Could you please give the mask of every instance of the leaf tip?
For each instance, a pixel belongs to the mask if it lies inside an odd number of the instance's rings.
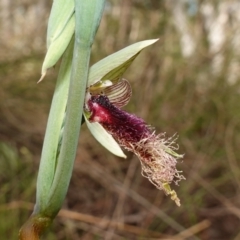
[[[37,84],[41,82],[46,75],[46,71],[44,72],[42,72],[41,78],[38,80]]]
[[[149,42],[149,45],[153,44],[159,40],[159,38],[155,39],[146,40]]]

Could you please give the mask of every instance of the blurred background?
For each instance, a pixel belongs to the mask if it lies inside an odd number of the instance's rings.
[[[48,240],[81,239],[85,240],[98,239],[114,240],[131,239],[204,239],[217,240],[240,239],[240,173],[239,169],[240,151],[240,102],[239,98],[240,90],[240,0],[177,0],[145,0],[119,1],[107,0],[105,12],[93,46],[91,64],[116,51],[138,41],[156,38],[161,38],[158,42],[143,51],[124,75],[130,82],[133,89],[133,97],[125,109],[143,118],[159,132],[166,132],[167,137],[178,133],[179,153],[185,153],[184,159],[179,161],[178,167],[187,179],[178,186],[172,185],[181,200],[182,207],[178,207],[163,192],[158,190],[145,178],[141,176],[141,169],[139,161],[133,154],[127,153],[128,159],[121,159],[108,152],[91,136],[85,125],[82,129],[77,156],[70,186],[63,208],[44,238]],[[52,2],[45,0],[0,0],[0,171],[0,235],[2,239],[17,239],[18,230],[31,214],[35,198],[35,188],[40,156],[47,119],[58,70],[58,66],[48,71],[47,77],[40,84],[36,84],[40,76],[41,67],[46,49],[46,27]]]

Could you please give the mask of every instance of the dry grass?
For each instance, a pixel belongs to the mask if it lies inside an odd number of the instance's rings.
[[[138,1],[123,1],[122,5],[114,4],[112,9],[103,18],[93,49],[92,63],[109,54],[133,42],[145,39],[160,37],[160,41],[143,52],[124,76],[132,83],[133,97],[126,109],[142,117],[150,124],[156,127],[158,132],[166,132],[169,137],[177,132],[179,136],[180,153],[185,153],[184,160],[179,162],[178,168],[182,169],[187,180],[174,188],[181,200],[182,205],[179,209],[172,201],[141,176],[140,164],[137,158],[128,152],[128,159],[120,159],[110,154],[96,142],[84,126],[80,137],[78,153],[68,195],[62,210],[44,239],[81,239],[85,240],[96,239],[212,239],[210,240],[239,239],[240,210],[239,206],[240,190],[239,151],[240,139],[239,135],[240,123],[239,79],[230,85],[227,81],[229,64],[233,55],[227,42],[221,51],[225,60],[220,72],[216,75],[210,70],[214,57],[210,51],[204,34],[200,15],[189,20],[193,34],[197,31],[198,45],[194,54],[188,58],[182,57],[179,39],[179,35],[173,24],[170,6],[163,3],[153,6],[156,2],[150,1],[144,6]],[[44,42],[45,32],[41,36],[34,33],[28,44],[34,43],[28,53],[15,49],[10,56],[6,54],[0,60],[0,77],[1,81],[0,98],[0,181],[1,185],[0,204],[0,234],[3,239],[16,239],[18,230],[30,214],[35,198],[35,184],[43,137],[57,70],[52,70],[42,84],[36,85],[39,76],[44,46],[38,51],[32,38],[40,38],[38,42]],[[8,43],[4,47],[8,53],[12,45]],[[21,41],[16,34],[16,40]]]

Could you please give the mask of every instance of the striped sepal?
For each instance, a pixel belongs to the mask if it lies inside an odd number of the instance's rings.
[[[117,83],[112,85],[112,86],[107,87],[103,90],[103,94],[107,96],[112,104],[119,108],[126,106],[130,99],[132,94],[132,90],[130,85],[128,81],[126,79],[122,79],[117,82]]]

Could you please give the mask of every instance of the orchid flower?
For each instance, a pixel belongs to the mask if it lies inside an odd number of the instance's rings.
[[[126,79],[121,79],[113,83],[112,80],[100,81],[95,84],[90,86],[87,90],[85,101],[85,119],[87,124],[90,129],[97,126],[102,128],[101,132],[113,143],[114,149],[119,145],[129,151],[133,152],[139,158],[142,168],[142,175],[145,177],[159,189],[163,190],[167,195],[171,195],[172,200],[174,200],[177,205],[180,206],[180,201],[175,191],[170,188],[169,184],[174,181],[177,185],[180,180],[184,179],[180,171],[176,170],[177,159],[183,157],[173,151],[177,148],[174,146],[175,138],[165,139],[164,134],[156,134],[154,128],[146,124],[144,120],[121,109],[123,107],[128,103],[131,97],[132,93],[131,87],[129,83]],[[116,155],[124,157],[118,149],[117,155],[110,146],[105,146]],[[104,145],[97,135],[93,131],[93,135],[96,136],[97,140]]]

